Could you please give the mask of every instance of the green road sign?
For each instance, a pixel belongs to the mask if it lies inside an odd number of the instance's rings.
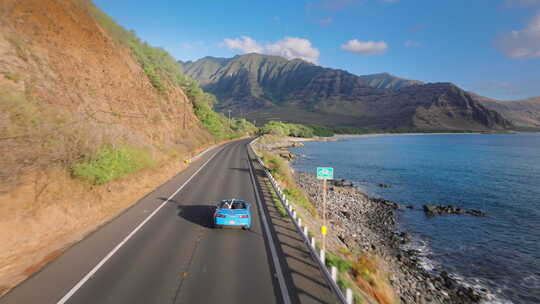
[[[317,179],[333,179],[333,171],[334,171],[332,167],[318,167],[317,170]]]

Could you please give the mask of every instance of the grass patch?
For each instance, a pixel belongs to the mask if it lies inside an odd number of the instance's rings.
[[[283,191],[288,200],[302,207],[306,210],[313,216],[317,216],[317,211],[313,204],[309,200],[304,193],[296,184],[287,163],[280,157],[267,152],[263,152],[262,157],[263,161],[269,169],[273,176],[284,184],[285,186]]]
[[[337,268],[339,272],[348,273],[349,273],[352,267],[352,261],[349,261],[342,258],[330,252],[326,252],[326,264],[329,266],[333,266]]]
[[[4,75],[6,79],[16,82],[20,82],[18,81],[21,80],[21,75],[15,72],[4,72],[3,75]]]
[[[317,214],[316,208],[313,206],[309,200],[299,188],[294,188],[292,189],[288,188],[282,191],[289,200],[294,202],[308,211],[311,215],[316,216]]]
[[[7,87],[0,87],[0,108],[4,114],[8,114],[9,120],[14,124],[6,126],[7,127],[13,128],[14,125],[18,127],[19,131],[25,131],[29,128],[31,129],[37,127],[42,120],[40,110],[34,101],[23,93],[11,90]],[[4,135],[11,135],[8,130],[3,130],[8,134],[1,134]]]
[[[145,168],[153,167],[155,162],[147,151],[141,150],[126,146],[115,148],[111,146],[106,146],[98,151],[90,160],[78,163],[72,166],[73,175],[86,180],[97,185],[104,184],[108,182]]]
[[[281,201],[275,192],[270,182],[267,182],[267,186],[269,187],[271,196],[272,196],[272,199],[281,217],[285,218],[289,215],[288,214],[286,210]]]
[[[358,258],[352,265],[351,272],[356,281],[357,285],[367,294],[382,304],[392,304],[399,303],[398,299],[394,293],[393,290],[388,281],[387,276],[382,270],[381,264],[377,257],[366,254],[362,254]]]

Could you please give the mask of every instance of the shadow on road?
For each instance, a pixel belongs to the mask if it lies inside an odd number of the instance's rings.
[[[208,228],[212,228],[212,215],[214,210],[213,206],[205,205],[178,205],[178,215],[186,220],[198,225]]]
[[[232,167],[228,168],[230,170],[234,170],[242,172],[249,172],[251,171],[247,168],[233,168]]]

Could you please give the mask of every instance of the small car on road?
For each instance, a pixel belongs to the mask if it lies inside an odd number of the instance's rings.
[[[219,202],[215,208],[215,211],[213,215],[213,224],[215,228],[225,228],[229,227],[234,228],[242,228],[246,230],[251,229],[251,204],[245,201],[237,199],[227,199]]]

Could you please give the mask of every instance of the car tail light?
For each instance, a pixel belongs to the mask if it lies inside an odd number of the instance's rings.
[[[248,215],[240,215],[239,218],[248,218]]]
[[[216,214],[216,217],[224,218],[228,216],[221,214]]]

